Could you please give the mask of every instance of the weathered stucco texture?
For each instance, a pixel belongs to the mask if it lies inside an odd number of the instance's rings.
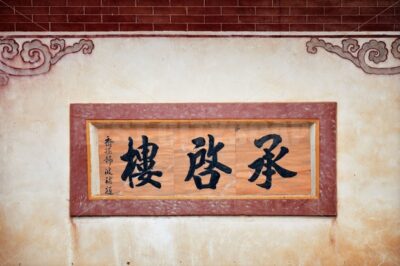
[[[11,77],[8,85],[0,89],[0,265],[292,265],[400,265],[400,76],[379,76],[366,74],[347,61],[321,50],[315,55],[307,54],[305,44],[308,38],[95,38],[95,51],[90,55],[75,54],[66,56],[46,74],[33,77]],[[249,102],[299,102],[303,101],[334,101],[338,103],[337,154],[338,216],[334,218],[316,217],[155,217],[69,218],[69,103]],[[66,39],[70,44],[77,39]]]

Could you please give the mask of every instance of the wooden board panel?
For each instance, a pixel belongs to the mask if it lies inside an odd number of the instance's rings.
[[[70,212],[71,216],[164,215],[308,215],[329,216],[336,215],[336,103],[315,103],[184,103],[162,104],[71,104],[70,115]],[[224,141],[225,147],[218,152],[218,160],[231,168],[231,173],[222,173],[215,190],[209,189],[196,190],[193,180],[184,181],[189,165],[189,158],[187,154],[194,151],[193,139],[200,136],[205,138],[205,147],[208,148],[207,137],[209,133],[213,134],[216,143]],[[127,183],[121,181],[121,175],[128,162],[120,160],[120,156],[128,151],[128,137],[134,138],[134,148],[138,149],[145,134],[160,147],[155,158],[156,163],[152,170],[162,170],[163,176],[154,178],[160,181],[161,191],[148,185],[137,187],[138,178],[134,178],[135,188],[131,189]],[[254,182],[249,182],[249,176],[252,172],[248,165],[264,154],[264,149],[271,145],[271,139],[258,149],[254,145],[254,139],[270,133],[280,134],[282,141],[272,152],[276,160],[281,147],[287,147],[290,151],[278,161],[278,165],[298,173],[295,177],[283,178],[276,174],[272,176],[272,185],[269,190],[256,186],[267,179],[262,175]],[[112,184],[113,194],[105,194],[105,151],[104,140],[109,135],[114,142],[111,150]]]
[[[88,142],[90,146],[97,146],[98,149],[88,148],[98,153],[90,156],[98,156],[98,160],[90,160],[90,169],[98,168],[98,174],[94,171],[89,174],[91,186],[89,193],[92,199],[236,199],[251,198],[256,199],[271,198],[318,198],[318,170],[318,140],[317,136],[318,120],[293,119],[285,120],[172,120],[168,121],[158,120],[141,121],[141,120],[121,121],[117,120],[87,121],[87,127],[95,132],[89,132],[91,136],[95,136]],[[220,177],[215,189],[206,188],[198,189],[193,179],[185,181],[190,165],[188,153],[195,153],[195,148],[192,140],[201,137],[206,141],[204,147],[208,149],[209,135],[213,136],[215,144],[223,142],[224,146],[217,154],[218,161],[232,169],[232,173],[226,173],[217,169]],[[142,144],[142,136],[147,136],[149,141],[158,145],[159,149],[154,159],[155,163],[153,170],[162,172],[162,177],[152,176],[162,187],[158,188],[148,183],[143,186],[134,186],[141,182],[133,178],[134,188],[129,187],[129,181],[123,181],[121,177],[128,163],[120,159],[128,150],[128,138],[132,137],[135,150]],[[248,166],[266,153],[262,150],[271,147],[272,140],[266,141],[261,148],[255,147],[254,140],[269,134],[275,134],[281,136],[282,142],[271,151],[275,159],[282,147],[287,147],[290,151],[275,163],[279,166],[297,173],[294,177],[284,178],[277,173],[272,176],[272,186],[268,189],[257,185],[265,182],[266,176],[261,173],[255,182],[250,182],[249,179],[255,171]],[[111,155],[106,153],[105,139],[112,139]],[[204,175],[202,179],[203,185],[209,183],[211,175]],[[202,172],[209,163],[206,163],[195,172]],[[112,163],[106,160],[106,156],[111,156]],[[110,173],[105,171],[110,167],[112,180],[110,180]],[[275,170],[273,165],[270,170]]]

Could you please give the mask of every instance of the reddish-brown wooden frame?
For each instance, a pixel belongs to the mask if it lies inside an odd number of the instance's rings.
[[[70,109],[70,216],[138,216],[195,215],[297,215],[330,216],[336,215],[336,103],[193,103],[177,104],[71,104]],[[88,161],[87,154],[86,121],[95,119],[104,120],[110,119],[117,120],[139,119],[137,120],[189,119],[319,119],[319,197],[315,199],[240,199],[218,200],[172,200],[168,199],[160,200],[89,200],[88,189]]]

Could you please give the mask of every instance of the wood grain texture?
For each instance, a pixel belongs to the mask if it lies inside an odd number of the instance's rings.
[[[71,186],[70,210],[71,216],[137,215],[323,215],[321,216],[336,215],[336,103],[217,103],[213,104],[198,103],[194,104],[72,104],[70,112],[71,124],[70,132],[71,140],[71,163],[70,167],[71,179]],[[153,200],[90,200],[88,193],[88,163],[86,133],[86,124],[88,120],[183,120],[219,119],[310,119],[319,121],[319,168],[318,199],[212,199],[196,200],[163,199]]]
[[[316,156],[316,151],[311,149],[311,127],[315,122],[308,120],[281,121],[255,120],[251,121],[241,120],[200,120],[184,121],[180,120],[172,121],[131,121],[106,120],[102,121],[90,121],[95,127],[100,141],[89,145],[98,145],[98,153],[92,156],[99,156],[99,164],[91,166],[99,168],[100,175],[91,177],[99,179],[100,193],[96,195],[91,195],[91,199],[136,199],[145,198],[160,199],[164,198],[175,199],[201,199],[252,198],[256,199],[269,198],[315,198],[311,190],[312,183],[316,184],[315,176],[311,176],[311,156]],[[207,140],[207,134],[213,135],[216,143],[221,142],[226,146],[218,153],[218,161],[229,167],[234,171],[230,174],[219,171],[221,176],[216,189],[208,189],[198,190],[193,181],[184,182],[190,165],[187,153],[194,152],[194,146],[191,140],[201,136]],[[141,187],[129,187],[128,182],[121,179],[121,175],[125,168],[127,163],[121,160],[120,156],[127,152],[128,144],[128,138],[133,137],[135,149],[142,144],[141,139],[143,135],[149,136],[149,141],[157,144],[159,149],[155,159],[156,163],[154,170],[163,171],[163,177],[152,177],[162,184],[161,190],[149,184]],[[254,146],[254,140],[268,134],[277,134],[281,136],[283,141],[273,152],[276,157],[281,147],[289,147],[289,152],[277,164],[283,167],[298,173],[294,178],[283,178],[276,174],[272,176],[272,187],[267,190],[256,185],[265,182],[265,177],[261,174],[256,182],[247,181],[254,171],[248,167],[254,160],[264,155],[263,150]],[[106,195],[107,184],[105,171],[107,167],[104,140],[109,136],[113,140],[112,149],[112,166],[113,180],[112,185],[113,195]],[[204,176],[204,183],[208,183],[210,176]],[[267,142],[263,148],[268,148],[272,142]],[[202,171],[207,164],[197,171]],[[209,148],[207,142],[204,148]]]

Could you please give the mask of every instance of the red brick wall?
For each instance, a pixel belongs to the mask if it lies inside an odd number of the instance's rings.
[[[400,0],[395,0],[0,0],[0,31],[400,31]]]

